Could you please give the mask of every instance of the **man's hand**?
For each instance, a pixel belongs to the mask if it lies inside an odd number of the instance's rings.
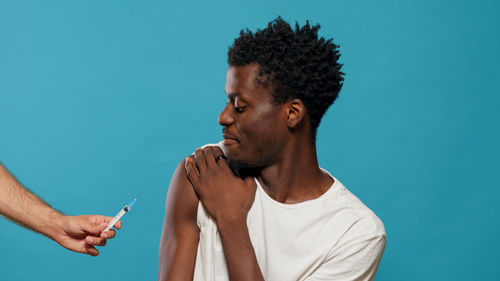
[[[0,163],[0,214],[26,227],[42,234],[54,240],[62,246],[73,251],[88,254],[96,257],[100,252],[93,246],[105,246],[106,240],[115,236],[115,231],[112,230],[101,233],[113,218],[99,215],[67,216],[63,215],[32,193],[23,187]],[[119,221],[113,226],[118,229],[121,229],[121,222]]]
[[[61,216],[60,221],[59,228],[53,238],[58,243],[62,246],[70,250],[95,256],[99,255],[99,251],[93,246],[103,246],[106,244],[106,240],[115,237],[115,230],[111,229],[108,231],[102,232],[113,218],[99,215],[83,215],[81,216]],[[119,221],[113,226],[117,229],[121,229],[121,221]]]
[[[264,280],[250,238],[246,221],[248,212],[255,198],[256,184],[252,177],[241,178],[234,174],[223,156],[222,150],[217,147],[207,147],[202,150],[197,149],[194,156],[188,157],[185,162],[186,173],[194,188],[200,200],[217,225],[221,240],[230,280]]]
[[[255,198],[256,184],[252,177],[248,177],[243,179],[234,174],[225,159],[220,157],[223,153],[219,147],[212,147],[208,146],[203,149],[198,148],[193,156],[188,157],[185,162],[185,167],[188,177],[192,184],[199,198],[206,209],[213,218],[219,227],[236,223],[246,222],[246,218],[249,210]]]

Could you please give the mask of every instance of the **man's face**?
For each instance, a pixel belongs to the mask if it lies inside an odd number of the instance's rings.
[[[245,167],[263,167],[279,161],[279,155],[286,141],[287,134],[286,115],[283,105],[273,104],[272,87],[265,88],[254,83],[258,70],[257,63],[243,66],[230,66],[227,72],[225,90],[229,102],[219,116],[219,123],[223,126],[224,150],[229,159]]]

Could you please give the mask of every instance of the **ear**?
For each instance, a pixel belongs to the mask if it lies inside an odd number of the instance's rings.
[[[289,128],[295,128],[304,118],[306,113],[306,109],[304,103],[299,99],[294,99],[288,102],[287,103],[286,111],[287,113],[287,124]]]

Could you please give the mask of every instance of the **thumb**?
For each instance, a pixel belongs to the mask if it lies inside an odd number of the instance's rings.
[[[107,224],[104,222],[91,216],[80,216],[80,226],[85,232],[99,236],[102,231],[107,227]]]

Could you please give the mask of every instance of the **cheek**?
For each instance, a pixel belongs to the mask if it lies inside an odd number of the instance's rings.
[[[247,139],[258,140],[262,140],[262,141],[270,139],[279,130],[280,124],[277,114],[268,113],[266,114],[255,114],[252,119],[247,119],[241,122],[240,123],[240,134],[244,135]]]
[[[273,119],[269,119],[264,122],[262,122],[259,126],[254,129],[258,132],[255,134],[264,144],[270,145],[275,142],[280,138],[281,132],[281,127],[279,122],[280,121],[275,118]]]
[[[249,156],[261,158],[266,155],[272,155],[277,149],[278,151],[284,135],[283,129],[286,129],[286,125],[277,117],[277,113],[260,116],[258,120],[256,120],[247,126],[241,128],[241,134],[245,136],[246,141],[245,146],[251,154]]]

